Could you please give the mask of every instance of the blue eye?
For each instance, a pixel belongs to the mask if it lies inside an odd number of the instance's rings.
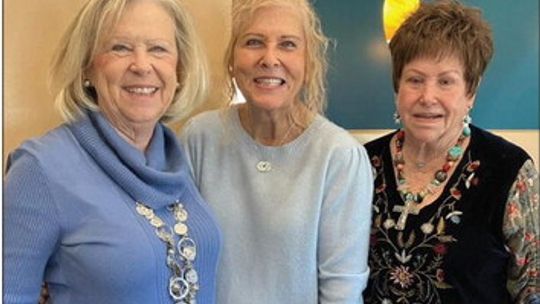
[[[287,49],[294,49],[298,46],[297,45],[295,42],[291,41],[283,41],[282,43],[281,41],[281,46]]]
[[[414,84],[418,84],[422,82],[422,79],[418,77],[410,77],[405,80],[408,82]]]
[[[261,45],[264,43],[260,40],[256,39],[248,39],[245,43],[246,46],[252,47],[256,47]]]
[[[167,49],[161,46],[153,46],[148,50],[151,52],[162,53],[167,52]]]
[[[117,52],[126,52],[130,51],[130,48],[128,46],[120,44],[116,44],[111,47],[111,49],[112,51]]]

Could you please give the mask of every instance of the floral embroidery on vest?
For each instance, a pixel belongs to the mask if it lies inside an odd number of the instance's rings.
[[[387,188],[387,178],[392,175],[384,173],[384,162],[382,156],[375,156],[371,159],[373,167],[375,182],[375,188],[373,221],[371,234],[369,266],[371,270],[369,292],[371,298],[369,303],[441,303],[440,290],[453,288],[446,280],[443,266],[446,255],[450,246],[458,241],[453,234],[460,224],[463,216],[463,209],[460,201],[463,193],[480,182],[474,173],[481,164],[478,160],[472,160],[469,152],[464,157],[461,166],[457,167],[453,177],[449,181],[440,197],[432,204],[422,209],[418,215],[414,215],[402,231],[396,230],[395,226],[399,213],[393,211],[395,205],[403,204],[402,200],[397,193],[396,189]]]

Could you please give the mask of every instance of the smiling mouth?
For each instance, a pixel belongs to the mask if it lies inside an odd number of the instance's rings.
[[[437,114],[426,113],[422,114],[416,114],[412,115],[416,118],[425,119],[438,119],[443,117],[443,115],[441,114]]]
[[[125,87],[124,89],[131,94],[141,95],[144,96],[148,96],[153,94],[158,91],[158,88],[156,87]]]
[[[287,82],[285,80],[280,78],[264,77],[254,78],[254,82],[260,86],[266,87],[269,88],[278,87],[283,85]]]

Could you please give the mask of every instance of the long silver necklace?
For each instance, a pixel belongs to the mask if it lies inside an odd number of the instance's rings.
[[[186,222],[188,217],[188,213],[180,202],[177,201],[166,208],[173,214],[176,222],[173,228],[168,225],[159,217],[155,214],[153,209],[148,206],[138,202],[136,204],[136,211],[142,216],[147,219],[151,226],[153,226],[158,237],[166,244],[167,250],[167,256],[166,263],[171,272],[168,289],[171,297],[176,304],[192,304],[196,303],[196,294],[199,289],[198,276],[193,264],[196,257],[196,245],[194,240],[189,237],[189,230]],[[178,236],[179,240],[176,244],[174,234]]]

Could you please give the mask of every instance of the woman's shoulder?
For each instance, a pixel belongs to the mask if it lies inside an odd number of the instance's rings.
[[[397,131],[397,130],[385,134],[366,143],[365,146],[367,150],[370,155],[379,154],[381,150],[387,148],[392,138]]]
[[[231,115],[231,109],[227,108],[225,109],[219,109],[206,111],[198,114],[190,118],[182,128],[182,134],[185,136],[189,135],[202,134],[215,131],[221,129],[226,117]]]
[[[9,154],[26,153],[36,156],[34,157],[44,157],[48,155],[64,155],[69,152],[66,150],[73,146],[74,138],[65,124],[63,124],[49,131],[43,135],[31,138],[24,141],[12,152]]]
[[[30,158],[45,166],[57,166],[58,164],[67,163],[75,156],[78,144],[66,124],[62,124],[56,128],[49,131],[43,135],[25,140],[21,145],[9,153],[7,166],[20,159],[28,159]]]
[[[314,125],[309,128],[313,129],[312,132],[323,144],[327,146],[342,147],[347,147],[351,148],[356,147],[362,147],[359,141],[347,130],[326,118],[320,115],[317,115],[313,123]]]
[[[475,149],[487,154],[492,158],[498,158],[498,161],[518,160],[522,163],[526,160],[531,158],[525,150],[519,146],[509,141],[502,137],[475,126],[471,126],[472,134],[472,143]]]

